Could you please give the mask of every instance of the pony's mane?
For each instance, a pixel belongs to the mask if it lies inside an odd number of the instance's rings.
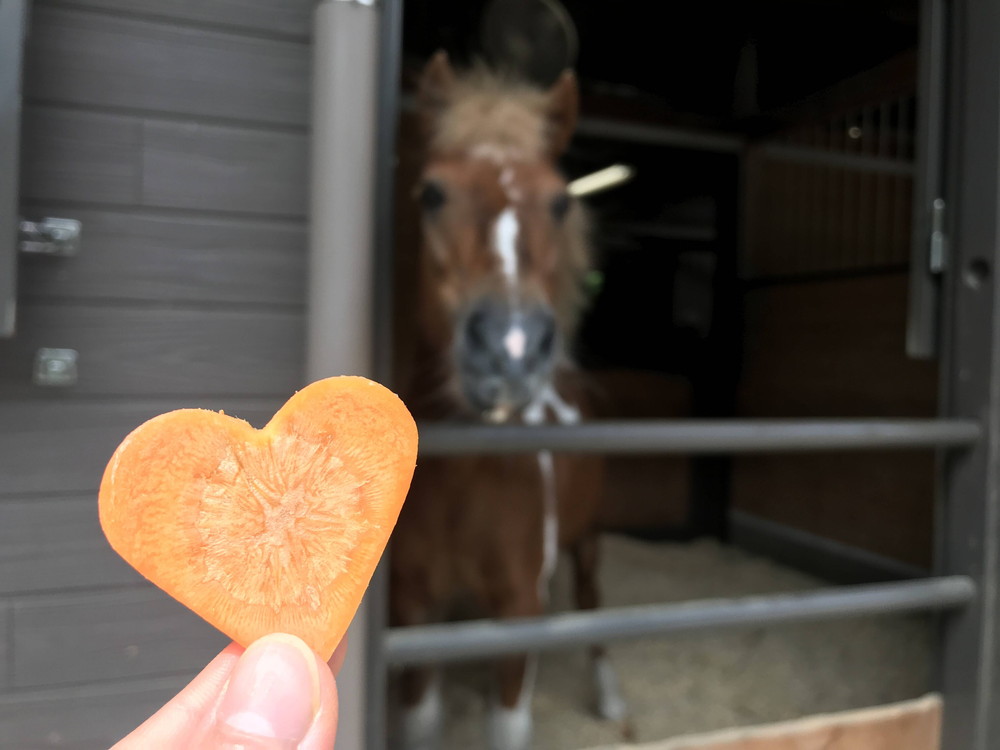
[[[545,154],[549,140],[546,92],[511,75],[491,70],[480,64],[457,76],[446,105],[438,116],[431,144],[433,149],[439,151],[468,151],[484,144],[502,149],[526,159],[540,158]]]

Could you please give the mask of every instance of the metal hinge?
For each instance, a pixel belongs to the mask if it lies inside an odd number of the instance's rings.
[[[931,227],[928,264],[930,273],[937,275],[943,273],[947,266],[949,246],[948,239],[945,229],[945,220],[946,204],[942,198],[936,198],[933,202],[931,212]]]
[[[19,227],[19,248],[22,253],[66,257],[75,256],[79,250],[82,224],[77,220],[57,218],[44,218],[37,222],[21,219]]]

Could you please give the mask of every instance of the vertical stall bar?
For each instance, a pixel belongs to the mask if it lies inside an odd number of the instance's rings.
[[[981,594],[966,610],[943,617],[939,680],[946,700],[942,747],[957,750],[993,750],[1000,746],[1000,673],[998,628],[1000,572],[1000,321],[998,263],[1000,184],[1000,19],[1000,5],[994,0],[958,0],[953,6],[950,83],[954,100],[949,108],[948,193],[952,254],[944,279],[946,318],[942,336],[943,376],[942,408],[948,416],[982,419],[984,436],[972,450],[945,456],[940,507],[937,570],[943,574],[965,574],[974,579]]]
[[[13,336],[15,331],[17,285],[16,278],[18,247],[19,203],[18,199],[21,108],[21,87],[23,44],[27,13],[27,3],[23,0],[2,0],[0,4],[0,339]]]
[[[377,116],[379,14],[373,0],[320,0],[314,15],[314,37],[310,222],[306,374],[309,381],[340,374],[374,375],[374,256],[373,245]],[[338,750],[367,750],[367,712],[369,603],[366,597],[349,630],[350,649],[339,678],[340,716],[336,743]]]
[[[935,223],[942,220],[944,176],[944,137],[946,96],[947,15],[946,0],[922,0],[920,20],[920,52],[918,72],[916,139],[914,144],[916,169],[913,184],[911,252],[906,348],[911,357],[925,359],[935,356],[938,351],[939,297],[938,260],[932,257],[942,239],[940,234],[935,235]],[[901,107],[899,133],[904,132],[903,111]]]
[[[400,109],[400,79],[402,64],[402,40],[403,0],[381,0],[380,8],[377,121],[377,139],[375,159],[374,251],[374,302],[374,375],[377,380],[394,388],[399,384],[393,383],[393,268],[395,256],[395,196],[396,147]],[[369,612],[368,624],[366,722],[366,750],[385,750],[388,744],[387,680],[388,672],[385,656],[385,638],[388,625],[389,576],[388,572],[390,548],[383,557],[371,581],[368,592]]]

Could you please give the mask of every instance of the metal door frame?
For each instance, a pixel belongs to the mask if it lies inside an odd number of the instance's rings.
[[[969,452],[944,455],[937,518],[937,572],[969,575],[976,583],[980,594],[971,606],[943,620],[939,656],[939,683],[946,699],[942,747],[951,750],[992,750],[1000,746],[1000,674],[998,670],[998,585],[1000,581],[1000,324],[1000,289],[996,271],[1000,255],[1000,229],[997,224],[1000,205],[1000,5],[993,0],[956,0],[951,4],[949,94],[945,168],[946,202],[949,207],[949,255],[943,280],[942,373],[941,412],[949,417],[978,419],[984,435]]]
[[[0,339],[14,336],[16,325],[17,278],[19,211],[19,175],[22,98],[21,94],[24,39],[27,32],[28,0],[0,0]]]
[[[1000,249],[1000,5],[994,0],[941,0],[937,7],[948,10],[949,112],[943,127],[947,158],[944,162],[950,256],[941,277],[943,301],[938,331],[942,380],[939,420],[746,420],[645,424],[586,425],[575,428],[476,428],[457,433],[432,425],[421,428],[422,451],[443,454],[463,451],[474,435],[478,450],[536,450],[540,448],[629,452],[640,448],[663,452],[707,452],[866,449],[882,446],[939,448],[937,539],[935,577],[918,581],[847,587],[798,595],[659,606],[638,611],[608,610],[506,623],[482,622],[393,630],[385,629],[386,576],[378,573],[367,596],[371,612],[367,652],[367,749],[380,750],[385,746],[385,672],[388,663],[447,659],[458,639],[467,639],[461,659],[531,647],[549,648],[601,639],[697,628],[758,626],[762,623],[897,611],[941,610],[938,684],[945,697],[944,747],[948,750],[990,750],[1000,746],[1000,711],[990,711],[1000,693],[997,620],[1000,567],[1000,305],[1000,280],[995,275]],[[392,179],[403,0],[381,0],[381,84],[377,220],[379,351],[377,376],[387,380],[389,275],[392,253]]]

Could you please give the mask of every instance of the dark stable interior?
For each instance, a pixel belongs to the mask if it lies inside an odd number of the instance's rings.
[[[934,365],[908,359],[903,350],[912,178],[808,162],[812,153],[861,155],[913,165],[919,12],[917,0],[756,0],[741,2],[662,3],[634,0],[607,2],[564,1],[579,41],[573,65],[581,86],[581,112],[586,122],[611,121],[721,139],[721,144],[636,138],[595,127],[581,127],[561,165],[570,179],[619,162],[636,169],[631,182],[585,199],[595,218],[597,270],[588,281],[592,301],[574,349],[581,364],[595,372],[628,370],[685,384],[685,399],[649,393],[650,417],[751,417],[922,416],[935,411]],[[929,462],[924,456],[876,458],[884,484],[876,497],[870,483],[847,486],[837,478],[869,467],[838,456],[764,464],[764,460],[708,458],[691,461],[686,504],[671,515],[654,492],[619,524],[650,536],[727,535],[727,509],[736,506],[772,520],[920,565],[929,560],[931,519],[930,476],[910,461]],[[407,0],[404,11],[404,88],[436,50],[445,49],[458,64],[490,58],[489,22],[501,4],[466,0]],[[558,33],[548,38],[539,24],[534,42],[547,46],[536,81],[549,84],[564,54]],[[766,155],[769,146],[803,148],[806,159],[786,163]],[[506,0],[508,14],[536,12],[546,0]],[[791,499],[808,490],[813,507],[807,512]],[[632,398],[623,416],[645,416]],[[845,493],[882,514],[864,514]],[[882,529],[896,523],[893,537]]]

